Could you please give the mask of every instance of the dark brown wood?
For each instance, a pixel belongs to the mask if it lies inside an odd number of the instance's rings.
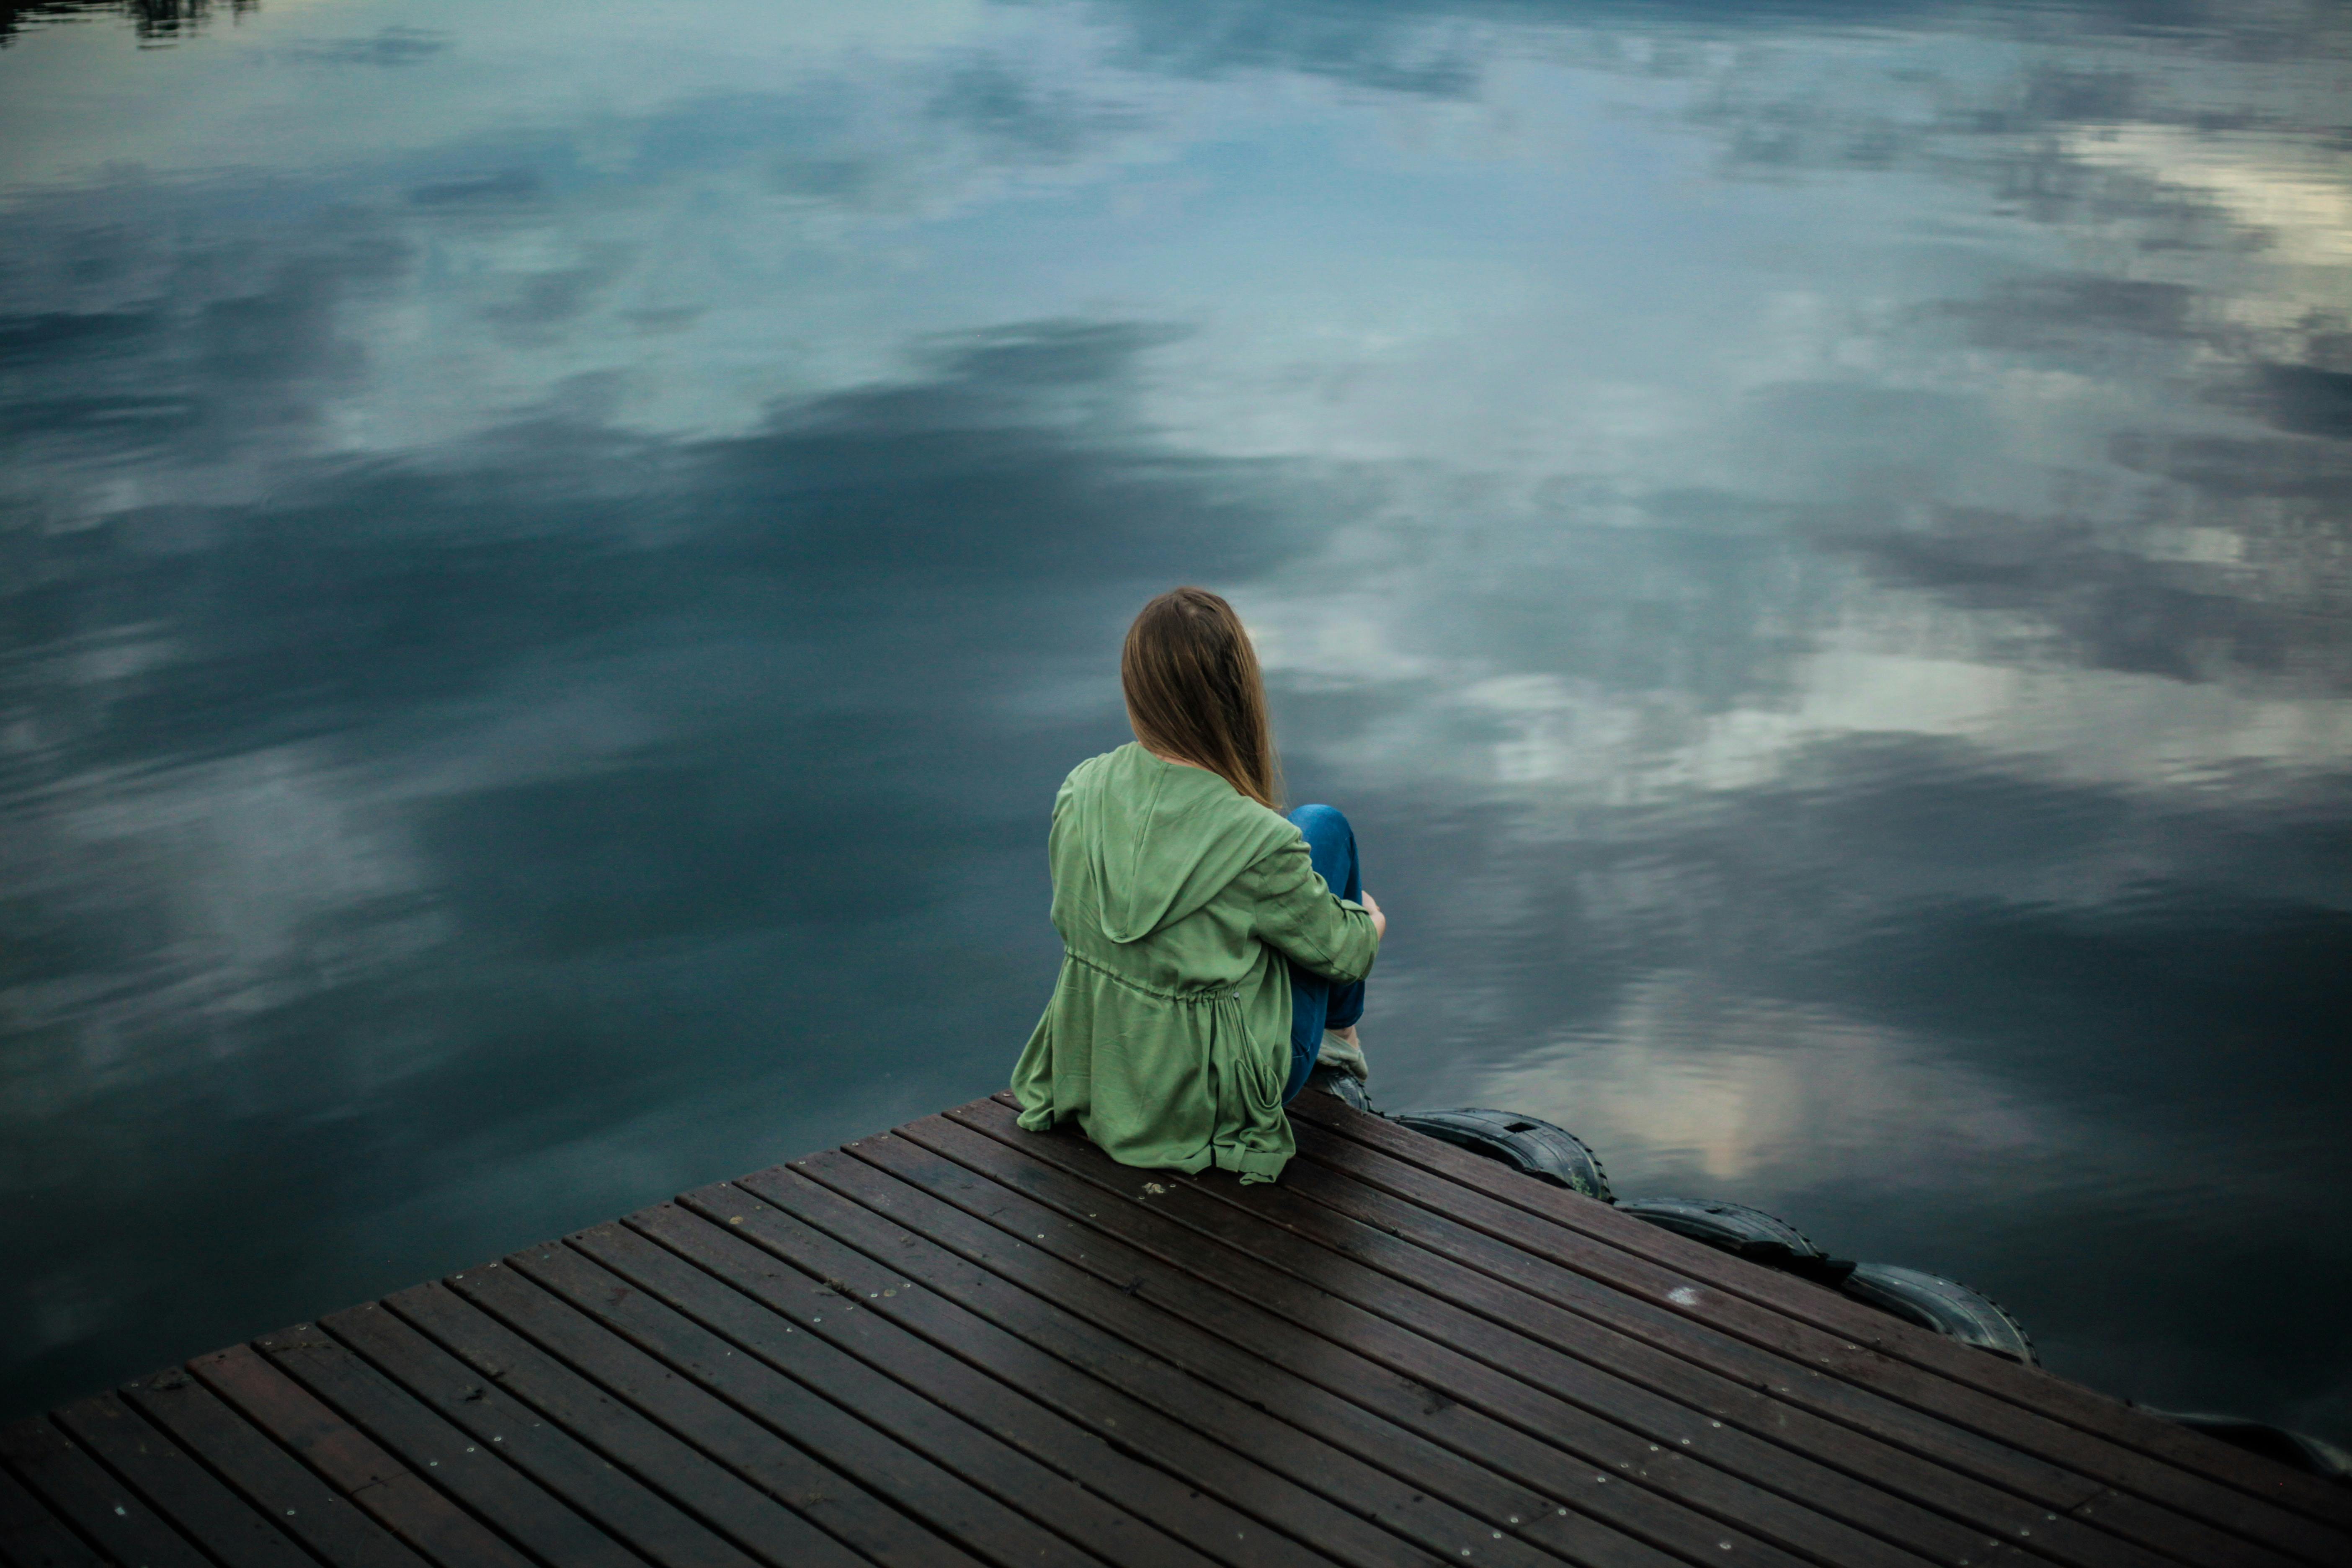
[[[638,1568],[643,1560],[461,1432],[322,1331],[299,1326],[256,1341],[257,1349],[415,1472],[428,1479],[541,1562],[563,1564],[565,1568]]]
[[[124,1389],[125,1398],[286,1532],[327,1562],[360,1568],[422,1568],[425,1560],[295,1459],[184,1371],[174,1369]]]
[[[998,1096],[645,1210],[0,1430],[0,1568],[2352,1568],[2352,1498],[2033,1370],[2016,1367],[1316,1095],[1293,1107],[1299,1156],[1273,1185],[1121,1166],[1075,1132],[1028,1134]]]
[[[423,1555],[446,1568],[530,1568],[529,1560],[314,1397],[249,1345],[195,1358],[187,1369],[250,1421],[302,1460],[330,1484]]]
[[[1604,1205],[1525,1177],[1496,1163],[1384,1120],[1355,1111],[1327,1096],[1328,1102],[1294,1101],[1295,1117],[1444,1177],[1469,1194],[1484,1195],[1819,1330],[1843,1345],[1865,1346],[2118,1445],[2165,1462],[2138,1473],[2163,1500],[2200,1513],[2223,1528],[2296,1552],[2338,1552],[2342,1529],[2352,1528],[2352,1494],[2134,1409],[2089,1388],[1989,1355],[1879,1313],[1802,1280],[1750,1264],[1618,1213]],[[2216,1494],[2215,1479],[2246,1495],[2339,1528],[2284,1538],[2263,1511],[2238,1507]]]
[[[1948,1467],[1967,1472],[2049,1508],[2073,1508],[2103,1489],[2061,1467],[1950,1425],[1905,1405],[1628,1295],[1454,1220],[1443,1209],[1447,1183],[1307,1123],[1296,1123],[1301,1157],[1286,1173],[1282,1189],[1380,1231],[1478,1269],[1496,1279],[1751,1388],[1765,1391]],[[1286,1224],[1282,1212],[1268,1216]]]
[[[131,1490],[48,1420],[34,1418],[0,1430],[0,1458],[48,1508],[118,1562],[144,1568],[208,1568],[207,1560]]]
[[[674,1541],[701,1562],[734,1564],[750,1558],[785,1567],[794,1552],[825,1541],[782,1502],[724,1468],[466,1300],[456,1289],[468,1276],[457,1275],[448,1284],[413,1288],[386,1299],[387,1306],[509,1395],[587,1444],[613,1465],[644,1479],[708,1529],[695,1531],[674,1527],[663,1545]],[[501,1444],[506,1435],[493,1432],[490,1441]]]
[[[1037,1449],[1076,1476],[1090,1477],[1207,1554],[1238,1568],[1314,1568],[1329,1561],[1225,1500],[1228,1485],[1243,1506],[1257,1502],[1275,1514],[1296,1495],[1282,1482],[1108,1387],[1070,1375],[1069,1369],[949,1300],[733,1186],[722,1184],[630,1217],[630,1226],[731,1284],[782,1321],[768,1332],[778,1339],[787,1331],[819,1334]],[[833,1281],[866,1298],[867,1311],[826,1311],[834,1291],[812,1289],[811,1281]]]
[[[1433,1554],[1390,1530],[1433,1520],[1453,1523],[1453,1534],[1435,1549],[1453,1559],[1465,1544],[1479,1552],[1507,1544],[1457,1513],[1403,1487],[1313,1436],[1272,1419],[1253,1405],[1195,1380],[925,1239],[901,1217],[848,1200],[803,1174],[809,1166],[840,1158],[815,1155],[787,1171],[762,1173],[740,1184],[754,1195],[873,1258],[886,1258],[901,1277],[922,1285],[1053,1357],[1024,1384],[1048,1395],[1072,1387],[1083,1396],[1085,1381],[1108,1384],[1129,1396],[1122,1420],[1147,1438],[1165,1435],[1143,1413],[1158,1411],[1244,1458],[1252,1479],[1272,1476],[1289,1481],[1276,1508],[1260,1513],[1343,1563],[1358,1564],[1428,1563]],[[747,1232],[757,1215],[745,1210]]]
[[[142,1497],[150,1505],[226,1568],[314,1568],[315,1559],[281,1531],[272,1520],[222,1484],[208,1469],[116,1395],[109,1394],[79,1402],[54,1413],[57,1423]]]
[[[1087,1370],[1156,1403],[1181,1394],[1207,1405],[1198,1418],[1251,1457],[1339,1500],[1380,1506],[1376,1517],[1450,1556],[1472,1542],[1482,1555],[1513,1552],[1516,1539],[1543,1552],[1629,1559],[1680,1545],[1713,1552],[1727,1539],[1754,1562],[1779,1563],[1782,1555],[1738,1526],[1706,1520],[1642,1489],[1636,1469],[1601,1481],[1591,1466],[1556,1465],[1557,1484],[1548,1489],[1484,1467],[1390,1416],[1426,1411],[1434,1384],[1360,1363],[1331,1344],[1263,1314],[1255,1325],[1262,1355],[1201,1331],[1166,1306],[1146,1275],[1121,1265],[1131,1292],[1054,1258],[1056,1226],[1049,1215],[1024,1215],[1019,1236],[997,1230],[930,1193],[839,1155],[814,1156],[793,1167],[1025,1290],[967,1296],[966,1304],[986,1312],[1011,1300],[1052,1301],[1055,1330],[1067,1334],[1073,1314],[1087,1321]],[[890,1159],[908,1175],[928,1159],[944,1173],[956,1171],[899,1138],[861,1140],[855,1152]],[[1318,1374],[1352,1391],[1356,1404],[1317,1383]],[[1004,1326],[1029,1332],[1008,1315]]]
[[[634,1342],[748,1411],[767,1399],[766,1382],[781,1373],[831,1401],[829,1420],[847,1422],[850,1410],[878,1430],[857,1439],[869,1444],[884,1435],[935,1465],[1103,1559],[1148,1568],[1207,1568],[1208,1559],[1064,1474],[1053,1470],[950,1406],[875,1373],[874,1368],[813,1332],[784,1332],[774,1313],[624,1226],[605,1226],[572,1239],[583,1256],[526,1254],[509,1259]],[[847,1451],[827,1456],[952,1539],[968,1540],[955,1512],[935,1510],[929,1499],[942,1488],[919,1470],[904,1488],[883,1484],[887,1477]],[[811,1429],[785,1416],[759,1412],[762,1419],[806,1443]],[[624,1279],[630,1293],[614,1300],[608,1287]],[[671,1312],[694,1328],[684,1335],[667,1319]],[[804,1291],[831,1289],[803,1277]],[[982,1515],[975,1528],[986,1532],[994,1522]]]
[[[1232,1249],[1213,1257],[1205,1280],[1239,1282],[1267,1264],[1486,1363],[1475,1382],[1484,1388],[1525,1382],[1613,1418],[1645,1441],[1667,1445],[1935,1559],[1957,1562],[2001,1539],[2031,1540],[2038,1552],[2086,1568],[2122,1568],[2158,1562],[2153,1552],[1826,1422],[1771,1396],[1740,1387],[1376,1228],[1277,1190],[1213,1179],[1163,1183],[1167,1194],[1143,1203],[1146,1174],[1114,1163],[1080,1138],[1022,1133],[1004,1107],[983,1102],[949,1119],[956,1132],[935,1134],[929,1121],[902,1131],[1067,1213],[1108,1208],[1094,1224],[1139,1243],[1178,1225]],[[2197,1561],[2284,1568],[2285,1560],[2215,1533]],[[2067,1508],[2096,1498],[2101,1489],[2079,1481]],[[1856,1478],[1905,1489],[1917,1503],[1902,1501]],[[1051,1164],[1063,1177],[1033,1177],[1034,1164]],[[1262,1233],[1270,1221],[1287,1234],[1271,1242]]]
[[[997,1223],[1035,1232],[1071,1264],[1111,1277],[1160,1264],[1175,1270],[1160,1291],[1190,1317],[1213,1302],[1223,1321],[1196,1318],[1234,1343],[1284,1342],[1295,1325],[1348,1353],[1343,1361],[1317,1346],[1310,1362],[1325,1368],[1328,1389],[1341,1395],[1402,1377],[1448,1395],[1458,1450],[1477,1468],[1530,1464],[1528,1442],[1512,1442],[1507,1430],[1557,1448],[1555,1478],[1577,1464],[1642,1482],[1606,1492],[1619,1523],[1665,1547],[1688,1551],[1719,1543],[1727,1529],[1746,1529],[1799,1552],[1832,1550],[1856,1563],[1916,1563],[1922,1559],[1741,1482],[1686,1450],[1612,1422],[1595,1405],[1569,1403],[1491,1371],[1434,1340],[1368,1314],[1349,1303],[1337,1279],[1286,1279],[1238,1252],[1118,1198],[950,1123],[927,1121],[904,1129],[906,1137],[956,1149],[967,1159],[994,1165],[1034,1204],[1005,1211],[1004,1190],[961,1174],[966,1168],[898,1154],[898,1140],[867,1140],[865,1148],[886,1154],[895,1173],[980,1216],[995,1207]],[[1188,1182],[1152,1180],[1154,1207],[1184,1202]],[[1994,1544],[1978,1534],[1951,1529],[1952,1561]],[[1413,1420],[1427,1401],[1392,1400],[1381,1410],[1402,1423]],[[1276,1233],[1246,1237],[1244,1245],[1276,1248],[1288,1238]],[[1045,1139],[1038,1147],[1076,1151],[1074,1141]],[[1253,1232],[1270,1229],[1237,1215]],[[1686,1518],[1675,1504],[1708,1516]]]
[[[659,1568],[746,1568],[751,1560],[635,1475],[511,1394],[497,1380],[459,1361],[380,1303],[327,1316],[319,1324],[436,1413],[466,1432],[477,1452],[492,1452]]]
[[[1297,1127],[1302,1155],[1286,1173],[1285,1188],[1375,1229],[1473,1267],[1491,1278],[1723,1373],[1726,1378],[1874,1436],[1918,1458],[1908,1475],[1953,1473],[1953,1489],[1921,1489],[1917,1495],[2001,1534],[2053,1510],[2095,1523],[2141,1545],[2194,1561],[2228,1562],[2247,1549],[2212,1527],[2069,1472],[2056,1464],[1929,1415],[1926,1412],[1651,1305],[1427,1207],[1449,1196],[1441,1180],[1306,1123]],[[1793,1424],[1781,1429],[1820,1457],[1836,1453],[1834,1445]],[[2000,1490],[1960,1490],[1958,1480],[1975,1476]],[[1933,1376],[1913,1369],[1897,1369],[1905,1384]],[[1997,1500],[2012,1492],[2023,1513]]]
[[[1292,1561],[1307,1540],[1343,1563],[1360,1547],[1385,1562],[1393,1549],[1350,1515],[1214,1440],[1225,1434],[1196,1430],[1177,1418],[1197,1415],[1197,1401],[1172,1411],[1131,1396],[1115,1384],[1084,1375],[1062,1359],[956,1303],[957,1285],[985,1288],[988,1276],[823,1189],[777,1170],[751,1179],[783,1194],[799,1215],[825,1220],[823,1234],[740,1188],[720,1187],[687,1194],[681,1202],[710,1218],[741,1226],[743,1236],[781,1257],[869,1292],[868,1311],[851,1317],[889,1316],[946,1349],[1020,1384],[1053,1408],[1143,1460],[1160,1465],[1201,1491],[1204,1501],[1226,1500],[1241,1511],[1192,1536],[1203,1548],[1253,1562],[1271,1549],[1276,1562]],[[835,1306],[820,1306],[802,1321],[829,1331],[845,1317]],[[894,1284],[899,1291],[895,1300],[883,1294]]]
[[[1375,1117],[1354,1112],[1334,1101],[1305,1110],[1301,1119],[1448,1179],[1445,1208],[1454,1218],[1654,1305],[1782,1352],[1832,1377],[1870,1387],[2131,1494],[2199,1519],[2232,1536],[2321,1564],[2340,1550],[2344,1533],[2210,1478],[2275,1470],[2293,1484],[2310,1480],[2028,1367],[2023,1368],[1862,1307],[1822,1288],[1736,1258]],[[2158,1455],[2158,1451],[2222,1456],[2200,1474]],[[2280,1494],[2305,1495],[2309,1486],[2281,1484]],[[1365,1167],[1365,1179],[1378,1183],[1384,1173]]]
[[[47,1507],[13,1478],[5,1468],[0,1468],[0,1561],[14,1568],[108,1568],[107,1559],[94,1550]]]
[[[1034,1552],[1041,1563],[1066,1565],[1080,1561],[1066,1545],[981,1498],[827,1402],[731,1348],[569,1249],[556,1244],[534,1250],[532,1268],[542,1283],[530,1283],[514,1267],[472,1272],[463,1286],[467,1297],[699,1449],[776,1499],[801,1507],[816,1499],[841,1541],[826,1540],[826,1560],[846,1562],[852,1555],[843,1540],[887,1564],[969,1564],[973,1559],[886,1501],[912,1493],[982,1541],[1019,1561]],[[744,1363],[713,1391],[709,1373]]]

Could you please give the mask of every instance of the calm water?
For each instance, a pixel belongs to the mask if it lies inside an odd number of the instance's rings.
[[[2352,8],[2224,0],[2026,6],[1136,0],[879,5],[591,0],[268,0],[235,6],[0,5],[0,1406],[5,1415],[999,1087],[1052,980],[1042,835],[1062,772],[1120,739],[1115,640],[1143,596],[1181,580],[1229,593],[1261,637],[1297,795],[1349,807],[1394,927],[1365,1028],[1384,1103],[1496,1104],[1559,1120],[1600,1149],[1622,1191],[1730,1197],[1782,1211],[1835,1251],[1950,1273],[2011,1304],[2057,1369],[2149,1403],[2236,1409],[2352,1438]]]

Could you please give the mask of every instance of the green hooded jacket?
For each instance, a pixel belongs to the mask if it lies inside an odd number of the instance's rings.
[[[1213,1164],[1251,1181],[1274,1181],[1296,1149],[1281,1100],[1290,1067],[1291,988],[1286,959],[1344,984],[1365,976],[1379,943],[1368,912],[1336,896],[1314,869],[1299,829],[1208,770],[1166,763],[1132,742],[1078,764],[1057,793],[1048,846],[1055,890],[1051,916],[1066,949],[1054,994],[1012,1075],[1023,1128],[1037,1131],[1074,1118],[1096,1143],[1122,1163],[1193,1173]]]

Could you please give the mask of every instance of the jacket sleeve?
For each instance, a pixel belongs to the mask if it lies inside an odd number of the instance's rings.
[[[1379,942],[1369,913],[1360,905],[1337,897],[1312,867],[1305,842],[1296,837],[1262,857],[1242,874],[1255,902],[1255,935],[1300,965],[1341,984],[1363,979],[1372,966]]]

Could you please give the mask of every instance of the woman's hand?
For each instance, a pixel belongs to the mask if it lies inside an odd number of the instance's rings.
[[[1384,914],[1376,900],[1367,890],[1361,896],[1360,900],[1362,906],[1370,916],[1377,939],[1384,936],[1387,921]]]

